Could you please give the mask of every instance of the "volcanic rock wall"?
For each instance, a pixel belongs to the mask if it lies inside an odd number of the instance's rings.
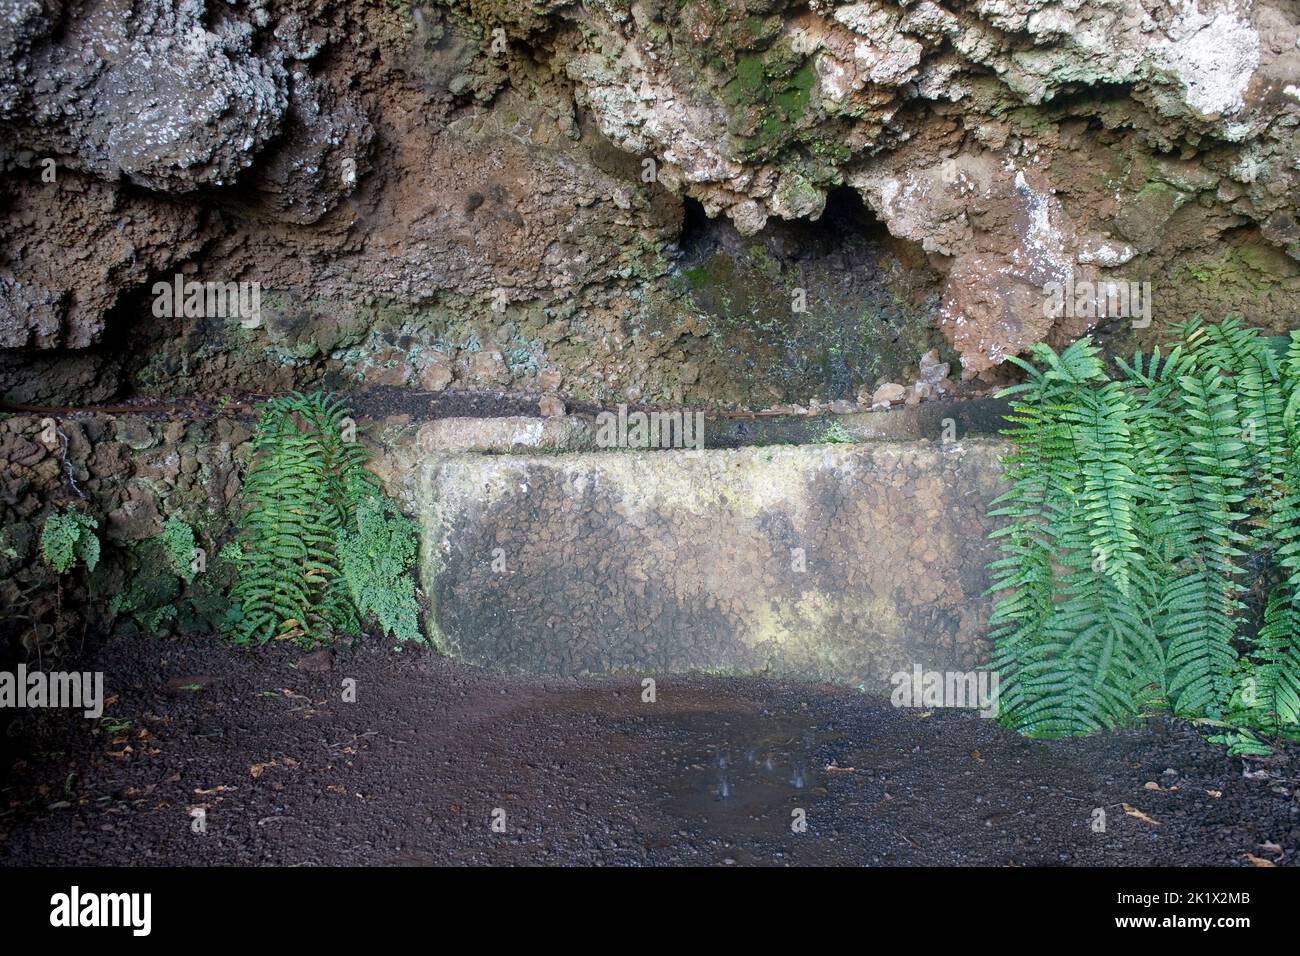
[[[1153,341],[1162,320],[1235,311],[1274,331],[1289,326],[1299,285],[1300,13],[1294,0],[1001,0],[838,3],[825,0],[449,1],[433,5],[199,0],[5,0],[0,5],[0,395],[26,402],[73,402],[136,394],[380,383],[420,388],[557,388],[577,397],[749,405],[842,398],[904,373],[938,341],[971,374],[986,373],[1036,340],[1063,341],[1093,326],[1118,350]],[[155,317],[150,287],[179,273],[194,280],[259,282],[263,295],[260,322],[251,326],[212,316]],[[1152,283],[1155,324],[1137,329],[1129,317],[1046,316],[1043,286],[1070,278]],[[837,190],[852,190],[864,206],[860,233],[781,240],[778,220],[816,227]],[[699,252],[689,226],[696,213],[730,223]]]
[[[157,630],[176,625],[199,630],[212,630],[225,612],[232,577],[217,557],[240,511],[241,472],[251,456],[251,423],[228,415],[196,420],[187,416],[114,415],[95,413],[73,417],[9,416],[0,421],[0,605],[6,611],[0,623],[0,659],[20,648],[32,656],[75,652],[89,629]],[[96,570],[89,576],[81,566],[60,577],[41,556],[40,536],[51,513],[74,508],[98,522],[94,532],[102,545]],[[184,587],[159,550],[164,522],[171,515],[189,524],[206,557],[204,572]]]

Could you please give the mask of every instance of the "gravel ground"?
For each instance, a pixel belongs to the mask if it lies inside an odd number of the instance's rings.
[[[1300,850],[1300,762],[1295,748],[1266,760],[1231,758],[1180,723],[1156,719],[1137,729],[1081,740],[1031,742],[969,712],[900,710],[843,688],[744,678],[666,677],[657,682],[654,702],[644,702],[640,678],[545,681],[488,675],[424,651],[395,653],[377,642],[309,655],[285,644],[241,652],[204,639],[110,641],[89,666],[105,672],[106,712],[98,721],[57,711],[15,711],[4,736],[0,805],[0,862],[9,865],[157,864],[310,865],[541,864],[661,865],[1290,865]],[[355,681],[356,702],[343,701],[347,681]]]

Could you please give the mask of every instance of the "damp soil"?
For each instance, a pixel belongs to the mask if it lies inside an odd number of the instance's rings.
[[[662,677],[648,703],[639,677],[563,680],[504,678],[461,665],[428,651],[394,651],[378,641],[311,654],[284,644],[240,651],[201,638],[161,639],[110,640],[84,666],[103,671],[108,706],[97,721],[62,711],[11,711],[0,769],[0,859],[4,865],[427,865],[431,864],[740,865],[1289,865],[1300,851],[1299,752],[1294,748],[1262,761],[1230,757],[1178,721],[1154,720],[1136,729],[1079,740],[1031,742],[969,712],[904,710],[838,687],[742,678]],[[356,702],[343,702],[344,681],[355,681]]]

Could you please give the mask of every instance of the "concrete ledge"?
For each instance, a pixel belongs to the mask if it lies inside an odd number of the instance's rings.
[[[619,672],[652,674],[688,671],[759,673],[843,682],[873,690],[886,689],[889,674],[918,662],[935,669],[972,668],[985,657],[986,563],[992,558],[986,509],[1001,487],[999,456],[1009,448],[998,440],[787,446],[692,452],[605,452],[588,454],[431,456],[421,461],[417,508],[423,526],[423,588],[433,604],[430,626],[443,650],[475,664],[511,672],[562,675]]]
[[[841,430],[838,440],[935,440],[993,436],[1005,425],[1002,416],[1008,404],[998,399],[928,401],[917,406],[835,415],[704,414],[703,445],[707,449],[822,443],[832,427]],[[421,420],[403,416],[366,423],[378,425],[381,446],[397,449],[412,448],[424,454],[564,452],[601,451],[597,418],[589,412],[551,418],[520,415],[492,417],[445,417]]]
[[[411,440],[418,451],[429,453],[498,453],[540,451],[578,451],[594,448],[594,429],[588,422],[577,416],[549,418],[518,416],[495,418],[446,418],[430,420],[419,425]]]

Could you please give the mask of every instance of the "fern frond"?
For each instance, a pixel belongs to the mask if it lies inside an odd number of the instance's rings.
[[[377,479],[365,468],[368,456],[343,403],[322,392],[276,397],[263,405],[254,442],[254,460],[244,484],[245,511],[240,524],[238,546],[232,553],[240,575],[232,596],[236,606],[230,620],[230,635],[239,644],[287,637],[311,643],[330,633],[358,634],[361,629],[359,615],[376,614],[381,627],[403,639],[419,638],[413,586],[406,574],[414,555],[413,530],[403,536],[410,525],[385,502],[381,517],[376,518],[373,510],[382,500]],[[382,545],[395,549],[395,557],[370,551],[376,522],[391,532]]]

